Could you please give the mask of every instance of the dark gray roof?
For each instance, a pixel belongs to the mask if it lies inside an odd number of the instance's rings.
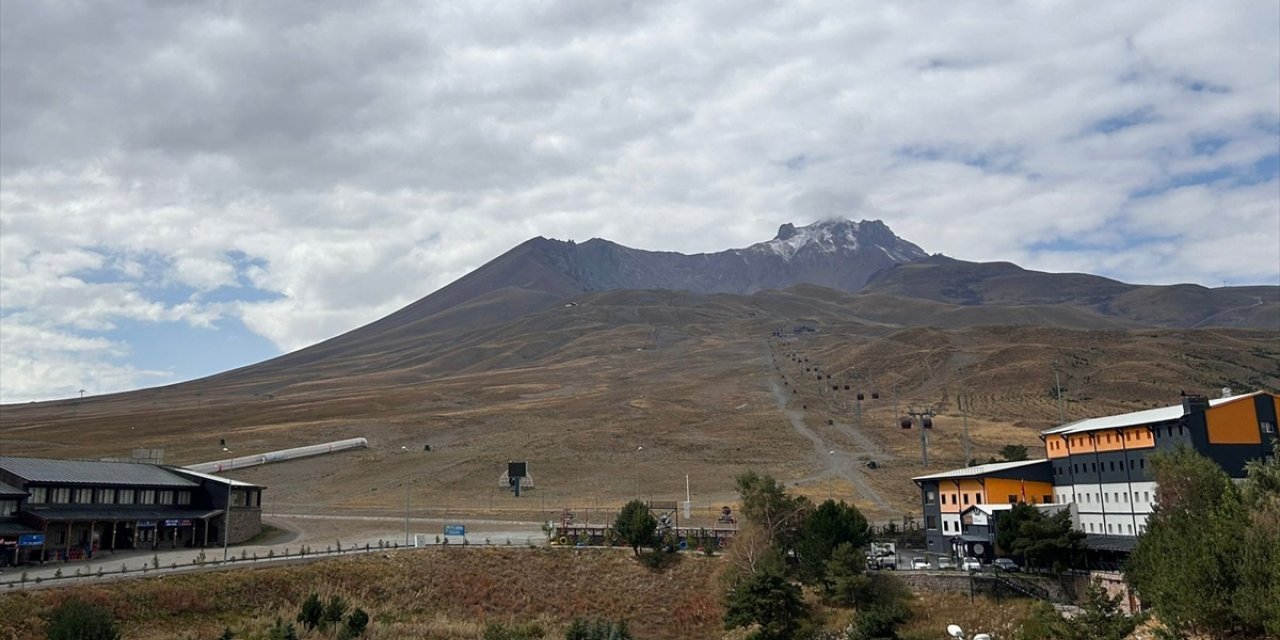
[[[78,522],[101,521],[149,521],[171,519],[197,519],[221,515],[223,509],[129,508],[116,507],[112,508],[71,507],[65,508],[28,509],[24,512],[47,521],[74,521]]]
[[[40,533],[40,530],[34,529],[22,524],[16,520],[8,519],[0,519],[0,536],[12,537],[37,533]]]
[[[0,496],[23,496],[27,495],[27,492],[0,481]]]
[[[155,465],[125,462],[108,462],[35,458],[0,457],[0,468],[29,482],[129,486],[197,487],[198,483]]]

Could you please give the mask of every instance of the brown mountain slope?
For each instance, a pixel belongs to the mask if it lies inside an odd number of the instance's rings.
[[[370,451],[246,470],[242,476],[271,485],[269,509],[303,511],[402,509],[407,485],[415,508],[441,513],[476,512],[543,518],[562,505],[615,504],[633,495],[679,500],[688,474],[698,507],[713,508],[731,498],[732,476],[748,468],[773,473],[818,498],[831,494],[853,500],[881,519],[913,512],[912,475],[920,472],[916,434],[895,428],[895,407],[931,405],[941,412],[931,449],[936,468],[962,462],[955,395],[965,389],[973,399],[969,420],[976,455],[986,457],[1006,443],[1037,444],[1036,432],[1057,420],[1051,361],[1060,363],[1068,419],[1177,402],[1179,390],[1208,392],[1227,385],[1239,391],[1280,388],[1280,333],[1245,330],[1085,329],[1066,327],[969,326],[955,329],[910,327],[892,323],[881,299],[802,287],[747,296],[654,291],[611,291],[583,295],[500,324],[457,333],[448,340],[349,357],[340,376],[319,363],[305,377],[286,367],[251,368],[181,385],[77,401],[0,407],[1,445],[6,455],[96,456],[125,454],[134,447],[163,447],[170,462],[194,462],[222,457],[216,442],[224,437],[237,455],[358,435],[370,438]],[[838,378],[883,397],[864,403],[860,428],[851,395],[822,390],[787,354],[801,352]],[[497,488],[497,477],[510,459],[528,459],[538,487],[519,501]],[[769,345],[771,331],[801,325],[817,329],[783,345]],[[881,312],[874,320],[859,316],[858,305]],[[861,464],[868,458],[882,463],[873,473]]]
[[[1226,287],[1213,289],[1187,284],[1164,286],[1127,284],[1093,275],[1076,273],[1049,273],[1026,270],[1008,262],[976,263],[957,260],[940,255],[888,268],[872,277],[862,292],[930,300],[957,305],[1014,307],[1052,305],[1087,310],[1130,326],[1194,327],[1201,326],[1232,326],[1280,331],[1280,287]]]

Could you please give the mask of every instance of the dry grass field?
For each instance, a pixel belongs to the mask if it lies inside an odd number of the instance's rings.
[[[967,420],[974,458],[986,459],[1007,443],[1039,450],[1038,430],[1058,422],[1051,362],[1058,362],[1068,420],[1177,402],[1179,390],[1208,393],[1228,384],[1239,391],[1280,388],[1280,344],[1275,333],[1238,330],[1075,331],[1047,328],[894,329],[853,323],[820,325],[820,332],[779,343],[767,339],[777,320],[717,317],[681,327],[653,324],[596,327],[527,366],[482,367],[446,375],[377,368],[343,377],[244,383],[215,379],[113,396],[0,408],[3,455],[86,457],[125,456],[134,447],[164,448],[167,462],[182,464],[226,457],[217,444],[224,437],[236,456],[357,436],[369,438],[369,450],[243,470],[236,476],[267,485],[266,509],[277,512],[401,512],[407,489],[414,512],[488,515],[518,519],[544,519],[564,507],[617,506],[631,497],[683,500],[687,475],[694,505],[707,513],[733,500],[733,477],[748,468],[774,475],[814,498],[837,497],[857,504],[878,521],[915,513],[916,490],[908,478],[921,473],[919,431],[899,429],[896,418],[909,406],[938,412],[930,439],[931,470],[963,464],[961,394],[969,397]],[[528,460],[537,487],[518,500],[497,486],[507,460]],[[834,395],[790,357],[807,357],[842,386]],[[858,421],[853,390],[867,394]]]
[[[70,587],[0,595],[0,637],[10,640],[43,638],[43,615],[69,597],[109,606],[119,621],[125,637],[140,640],[203,640],[215,638],[229,627],[240,638],[260,637],[279,617],[291,622],[308,594],[315,591],[326,601],[335,594],[370,613],[369,640],[407,638],[450,640],[480,638],[488,623],[537,623],[550,638],[562,637],[567,624],[577,617],[625,618],[635,638],[683,640],[741,637],[723,629],[722,583],[723,559],[690,554],[662,573],[642,567],[627,550],[541,550],[472,547],[389,553],[378,556],[351,557],[290,566],[132,580],[101,586]],[[932,638],[950,623],[1007,634],[1026,616],[1028,601],[996,602],[980,597],[975,604],[959,594],[919,595],[910,605],[916,616],[903,631]],[[806,594],[824,626],[834,629],[849,623],[852,612],[822,607],[815,593]],[[324,637],[316,632],[301,637]]]

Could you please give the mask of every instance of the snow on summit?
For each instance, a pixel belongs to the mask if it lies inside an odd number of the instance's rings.
[[[774,253],[789,261],[808,246],[811,251],[824,253],[857,252],[862,247],[877,248],[895,261],[904,262],[927,255],[919,247],[896,236],[880,220],[864,221],[839,220],[835,221],[822,221],[798,228],[789,223],[781,225],[776,238],[772,240],[750,246],[746,250],[761,253]]]

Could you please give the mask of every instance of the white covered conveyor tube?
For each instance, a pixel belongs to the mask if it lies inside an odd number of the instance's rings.
[[[367,447],[368,443],[366,438],[361,437],[314,445],[311,445],[228,459],[188,465],[183,468],[205,473],[214,473],[284,461]]]

